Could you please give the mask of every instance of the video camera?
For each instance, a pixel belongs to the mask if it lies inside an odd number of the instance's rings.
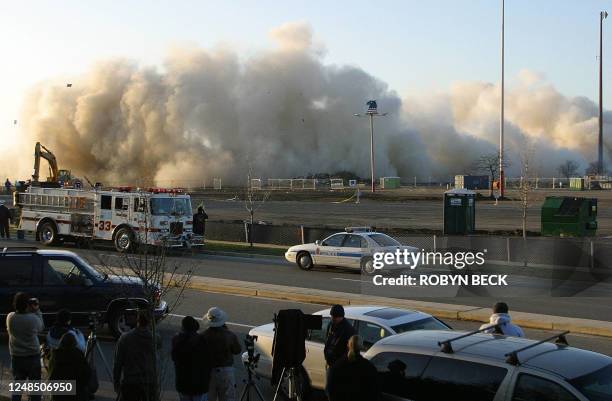
[[[255,368],[259,360],[260,354],[255,354],[255,343],[259,336],[252,336],[247,334],[244,341],[245,346],[247,351],[248,359],[243,363],[250,369]]]

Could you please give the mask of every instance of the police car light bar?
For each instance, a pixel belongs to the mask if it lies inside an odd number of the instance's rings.
[[[372,232],[374,228],[370,227],[346,227],[345,230],[345,232],[349,233],[356,232]]]

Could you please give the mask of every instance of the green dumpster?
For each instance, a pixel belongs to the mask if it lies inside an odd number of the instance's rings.
[[[575,237],[594,236],[597,229],[597,198],[565,197],[557,197],[551,196],[546,198],[541,211],[541,234],[544,236],[562,236]]]
[[[444,193],[444,203],[443,216],[444,224],[443,235],[460,235],[473,234],[475,231],[475,202],[476,192],[464,189],[454,189]]]

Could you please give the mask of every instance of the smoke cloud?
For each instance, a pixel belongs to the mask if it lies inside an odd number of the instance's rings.
[[[170,51],[161,68],[141,66],[132,61],[121,59],[99,62],[81,77],[72,77],[73,88],[53,82],[43,82],[32,89],[25,102],[22,115],[23,145],[31,151],[35,142],[40,141],[56,153],[61,168],[69,168],[76,174],[107,183],[167,183],[171,180],[211,183],[213,176],[234,183],[245,181],[249,166],[255,178],[290,178],[311,173],[350,170],[361,176],[369,176],[369,127],[367,119],[352,114],[365,111],[365,100],[377,99],[380,110],[390,114],[375,121],[377,174],[383,175],[447,177],[467,171],[474,160],[484,153],[496,152],[499,132],[499,86],[483,82],[458,82],[447,93],[418,98],[402,98],[383,82],[357,67],[324,64],[324,48],[315,43],[309,25],[291,22],[273,30],[269,36],[278,44],[275,48],[244,59],[230,49],[177,48]],[[535,146],[540,175],[553,174],[560,163],[567,159],[577,160],[583,167],[596,158],[597,124],[597,107],[589,98],[566,98],[540,76],[524,70],[506,93],[506,137],[511,159],[520,152],[527,138]]]

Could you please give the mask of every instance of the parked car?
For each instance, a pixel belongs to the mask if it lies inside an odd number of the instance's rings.
[[[451,328],[443,322],[428,314],[418,311],[380,306],[350,306],[345,308],[345,318],[354,326],[357,333],[362,337],[365,347],[368,348],[380,340],[389,336],[411,330],[450,330]],[[314,313],[323,316],[322,330],[310,330],[306,343],[306,358],[303,364],[311,387],[323,389],[325,385],[326,364],[323,352],[330,320],[330,308]],[[274,335],[274,323],[256,327],[250,330],[249,334],[259,338],[255,343],[255,352],[261,355],[255,372],[262,377],[270,378],[272,373],[272,347]],[[243,361],[247,361],[248,357],[246,351],[242,356]]]
[[[377,368],[384,400],[396,401],[400,400],[423,401],[443,400],[464,401],[601,401],[612,400],[612,357],[564,345],[493,334],[435,331],[411,331],[385,338],[373,345],[365,355]]]
[[[293,246],[289,248],[285,254],[286,260],[297,265],[301,270],[310,270],[316,265],[323,265],[350,268],[360,270],[365,274],[372,275],[378,271],[374,268],[373,258],[374,252],[394,252],[398,249],[410,252],[419,252],[418,248],[403,245],[395,239],[385,234],[373,231],[367,227],[347,227],[344,232],[334,234],[321,241]]]
[[[25,292],[39,299],[46,327],[53,325],[58,311],[65,308],[72,312],[73,325],[77,327],[85,327],[89,325],[92,314],[96,315],[99,323],[106,323],[116,338],[131,328],[130,311],[148,306],[148,302],[143,283],[140,279],[133,277],[102,274],[75,253],[63,250],[11,249],[0,250],[0,314],[3,330],[6,326],[4,323],[7,315],[12,309],[12,302],[15,292]],[[167,313],[167,303],[159,298],[154,310],[156,319],[162,319]]]

